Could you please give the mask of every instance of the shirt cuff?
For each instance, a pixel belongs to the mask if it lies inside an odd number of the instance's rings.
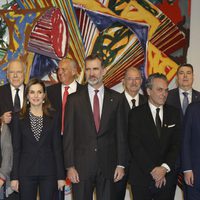
[[[171,170],[169,166],[165,163],[164,162],[161,166],[167,169],[167,173],[169,173]]]
[[[116,166],[124,169],[126,167],[119,165]]]
[[[186,170],[184,171],[183,172],[183,173],[192,172],[192,170]]]

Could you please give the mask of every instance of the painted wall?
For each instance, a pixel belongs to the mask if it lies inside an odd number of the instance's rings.
[[[200,90],[200,22],[199,24],[200,14],[199,10],[200,6],[200,1],[198,0],[192,0],[192,9],[191,16],[191,20],[190,39],[190,44],[188,54],[188,62],[189,62],[194,66],[195,74],[194,88],[198,90]]]

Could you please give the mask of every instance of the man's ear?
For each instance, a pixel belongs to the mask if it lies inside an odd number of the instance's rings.
[[[107,68],[104,68],[103,71],[103,77],[107,72]]]
[[[150,94],[151,89],[147,88],[146,90],[147,92],[148,97]]]

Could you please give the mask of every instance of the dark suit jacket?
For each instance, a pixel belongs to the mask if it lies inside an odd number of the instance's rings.
[[[2,86],[0,86],[0,100],[1,98],[0,103],[0,116],[1,116],[6,112],[11,111],[13,112],[14,107],[13,103],[11,90],[10,85],[8,82],[7,84],[6,84]],[[12,120],[8,125],[11,130],[11,134],[13,131],[13,117]]]
[[[98,169],[99,167],[105,177],[113,180],[115,168],[118,165],[126,166],[126,144],[124,130],[124,123],[120,98],[121,98],[120,94],[112,90],[105,87],[103,105],[99,132],[97,133],[95,126],[91,105],[88,92],[88,86],[79,92],[72,94],[68,97],[65,116],[66,116],[64,132],[63,138],[64,146],[64,155],[65,167],[68,168],[74,165],[79,174],[80,180],[87,179],[92,175],[95,175],[97,167]]]
[[[6,84],[2,86],[0,86],[0,99],[1,97],[0,106],[0,116],[4,115],[2,114],[8,111],[13,111],[13,104],[11,90],[9,82],[8,84]]]
[[[179,153],[180,141],[180,119],[179,112],[176,108],[166,105],[163,108],[163,126],[161,132],[161,137],[159,138],[157,134],[157,131],[152,114],[148,103],[144,104],[131,110],[129,114],[128,133],[128,138],[129,146],[131,154],[131,162],[129,180],[133,185],[149,186],[153,179],[149,173],[157,166],[161,166],[161,164],[166,163],[170,167],[171,171],[166,175],[167,183],[175,183],[176,179],[174,176],[175,162]]]
[[[194,187],[198,188],[199,190],[200,184],[200,147],[199,149],[200,143],[200,102],[196,103],[193,103],[189,105],[185,115],[184,122],[184,131],[182,147],[182,170],[184,171],[189,170],[193,170],[194,176]]]
[[[124,107],[126,122],[127,125],[125,126],[128,127],[128,115],[130,110],[131,110],[128,102],[124,92],[122,93],[121,94],[123,103],[122,101],[122,103]],[[148,101],[147,100],[146,96],[145,96],[141,94],[139,94],[139,106],[144,104]]]
[[[58,133],[57,122],[58,124],[58,116],[55,112],[51,117],[45,116],[43,119],[43,127],[40,140],[37,142],[34,136],[30,126],[29,113],[25,118],[14,121],[15,128],[13,134],[13,167],[11,176],[12,180],[17,180],[21,177],[28,176],[55,176],[58,180],[62,179],[63,180],[65,179],[63,158],[62,153],[61,137]]]
[[[181,120],[183,120],[183,114],[181,105],[179,93],[179,89],[178,88],[174,88],[176,89],[173,89],[169,91],[166,103],[175,107],[179,109],[181,113]],[[192,102],[196,102],[200,101],[200,92],[197,91],[193,89],[192,92]]]
[[[48,99],[49,99],[52,106],[59,114],[59,118],[58,121],[61,122],[62,120],[62,96],[61,87],[62,87],[61,83],[57,83],[57,84],[52,85],[48,87],[47,88],[47,93]],[[79,84],[78,82],[77,84],[77,91],[81,90],[84,86]],[[61,132],[61,127],[62,123],[59,123],[59,132]]]

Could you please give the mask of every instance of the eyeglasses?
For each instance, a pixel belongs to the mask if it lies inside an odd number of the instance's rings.
[[[9,74],[14,75],[19,75],[23,74],[23,71],[8,71]]]
[[[134,78],[130,77],[126,77],[128,78],[124,78],[128,81],[141,81],[142,79],[138,77]]]

